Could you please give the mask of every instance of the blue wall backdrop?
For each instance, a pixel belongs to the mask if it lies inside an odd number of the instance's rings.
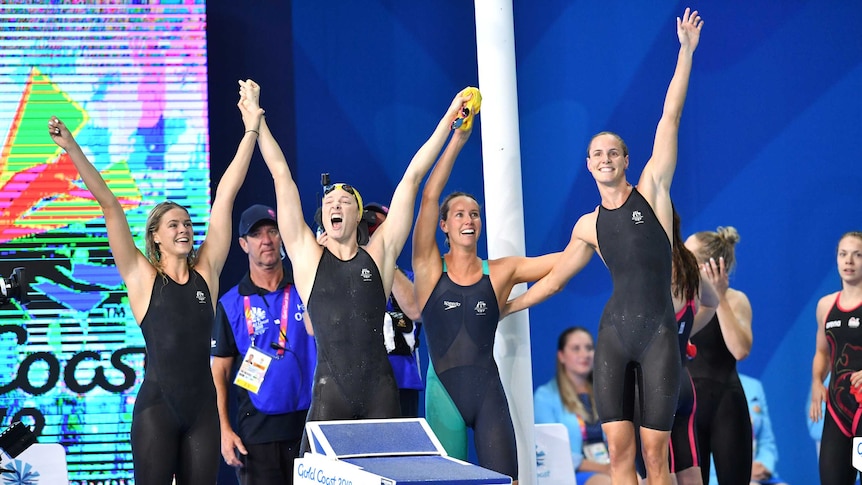
[[[714,0],[693,5],[706,19],[682,123],[679,164],[672,191],[686,233],[734,225],[743,238],[737,247],[738,266],[730,284],[748,294],[754,311],[754,349],[739,369],[764,381],[781,454],[777,470],[793,485],[817,483],[815,450],[804,423],[815,331],[814,306],[819,296],[839,288],[834,255],[838,237],[847,230],[862,230],[862,162],[862,2]],[[240,130],[235,113],[235,79],[249,77],[260,81],[268,120],[290,157],[309,221],[315,210],[321,171],[359,187],[365,199],[386,202],[412,155],[430,133],[455,93],[477,81],[473,2],[466,1],[404,2],[389,0],[331,2],[217,1],[208,4],[213,181],[217,182]],[[650,153],[654,131],[678,50],[674,19],[689,5],[675,2],[573,1],[514,2],[527,253],[533,255],[559,250],[567,243],[574,221],[598,203],[598,193],[584,163],[587,142],[594,133],[607,129],[621,133],[631,149],[630,180],[635,181]],[[552,377],[556,337],[563,328],[576,323],[594,329],[612,284],[598,257],[562,293],[530,311],[535,385]],[[459,160],[448,188],[473,192],[483,199],[480,135],[481,122]],[[245,203],[273,201],[270,179],[261,162],[252,173],[237,204],[237,218]],[[223,285],[236,281],[246,266],[237,248]],[[409,265],[409,244],[399,262]]]

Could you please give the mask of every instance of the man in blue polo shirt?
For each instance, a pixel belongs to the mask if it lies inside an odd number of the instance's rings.
[[[242,213],[239,228],[239,244],[248,255],[249,271],[238,284],[226,292],[219,300],[213,332],[212,352],[212,372],[216,388],[221,429],[221,450],[226,463],[237,468],[240,485],[292,484],[294,459],[297,455],[310,402],[316,356],[314,339],[307,334],[304,323],[305,308],[292,284],[292,272],[283,266],[281,241],[273,208],[254,204]],[[231,385],[236,386],[237,404],[236,431],[231,426],[228,399]]]

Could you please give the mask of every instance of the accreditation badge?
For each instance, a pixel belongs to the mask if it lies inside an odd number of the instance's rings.
[[[237,373],[234,384],[247,390],[254,393],[258,392],[263,382],[266,373],[271,363],[273,357],[258,349],[251,345],[248,350]]]
[[[602,464],[606,464],[610,463],[609,453],[606,444],[602,441],[597,443],[585,444],[583,447],[583,453],[586,459]]]

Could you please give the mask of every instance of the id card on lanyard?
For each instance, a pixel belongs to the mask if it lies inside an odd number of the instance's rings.
[[[267,371],[273,359],[278,359],[282,358],[286,348],[287,316],[289,301],[290,284],[284,288],[283,300],[279,330],[278,343],[271,344],[276,350],[275,357],[254,345],[255,333],[249,296],[244,296],[244,314],[251,343],[234,380],[234,384],[256,394],[263,383]]]
[[[263,382],[266,373],[272,360],[272,356],[268,355],[252,346],[248,350],[238,371],[235,379],[234,384],[256,394]]]
[[[579,415],[577,418],[582,436],[582,448],[584,457],[588,460],[599,463],[604,464],[610,463],[609,453],[606,445],[603,441],[595,443],[587,443],[587,434],[586,425],[583,419]]]

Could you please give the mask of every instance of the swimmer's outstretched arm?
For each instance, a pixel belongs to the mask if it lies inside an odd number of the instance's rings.
[[[697,11],[686,9],[682,18],[677,17],[677,33],[680,45],[676,67],[667,91],[662,114],[656,130],[652,154],[641,175],[638,185],[638,189],[650,203],[655,208],[655,194],[669,192],[677,161],[678,145],[678,135],[683,106],[686,98],[692,66],[693,55],[698,45],[703,22]]]
[[[472,123],[468,129],[455,129],[449,143],[440,158],[434,166],[423,188],[419,211],[414,229],[412,245],[413,269],[417,286],[416,292],[419,307],[422,308],[430,295],[442,271],[441,255],[436,240],[437,225],[439,218],[439,206],[441,194],[448,180],[458,155],[472,133]],[[453,105],[458,102],[467,103],[471,97],[453,99]]]
[[[129,225],[122,207],[118,199],[111,191],[99,172],[88,159],[68,128],[58,117],[51,117],[48,123],[48,132],[54,142],[61,148],[65,150],[81,177],[84,184],[99,204],[105,218],[105,223],[108,235],[108,242],[117,268],[124,282],[131,284],[130,291],[135,287],[135,281],[140,269],[149,269],[151,274],[155,272],[146,258],[136,246]]]
[[[232,238],[232,212],[236,196],[246,177],[254,149],[263,113],[259,105],[259,88],[250,80],[240,81],[240,98],[237,104],[241,114],[244,126],[244,133],[234,157],[219,181],[211,209],[206,236],[198,251],[198,265],[206,268],[210,276],[208,283],[212,292],[218,295],[218,277],[227,258]]]
[[[375,237],[369,245],[369,250],[378,262],[384,275],[392,275],[395,265],[395,260],[402,250],[413,225],[413,216],[416,197],[422,180],[434,164],[450,133],[452,121],[456,119],[468,97],[458,95],[452,101],[430,137],[416,152],[394,192],[386,220],[375,230]],[[380,244],[382,244],[382,259],[377,259],[376,255]]]
[[[523,294],[507,303],[501,313],[501,317],[525,309],[542,302],[562,290],[571,278],[586,266],[595,252],[594,248],[585,241],[584,233],[587,229],[587,225],[595,223],[595,219],[590,217],[592,213],[582,216],[574,226],[570,241],[549,273],[538,281]]]
[[[311,228],[305,223],[298,188],[289,168],[284,154],[269,128],[266,118],[262,118],[260,126],[260,136],[258,142],[264,160],[272,175],[276,192],[278,228],[288,256],[291,261],[296,279],[297,287],[303,300],[307,298],[322,251]],[[304,277],[309,280],[303,282]]]

